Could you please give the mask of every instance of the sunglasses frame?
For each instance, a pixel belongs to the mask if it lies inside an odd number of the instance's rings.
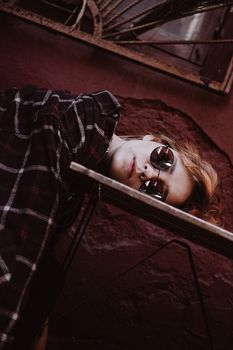
[[[155,180],[148,180],[143,183],[140,188],[139,191],[151,196],[161,201],[164,201],[165,197],[165,192],[164,190],[161,194],[158,190],[156,194],[156,185],[158,184],[160,173],[161,170],[165,171],[169,169],[173,166],[175,159],[174,153],[170,147],[171,146],[166,145],[157,147],[151,152],[150,157],[150,162],[153,168],[154,168],[158,170],[158,175]],[[163,166],[156,164],[155,164],[154,160],[151,159],[154,152],[160,148],[165,148],[169,150],[171,152],[172,156],[171,162],[169,166]],[[152,188],[153,192],[150,192]]]

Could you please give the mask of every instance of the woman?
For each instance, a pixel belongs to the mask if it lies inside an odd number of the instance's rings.
[[[137,189],[169,204],[182,209],[209,222],[216,223],[218,214],[218,206],[215,194],[218,181],[216,172],[210,164],[201,158],[195,146],[187,142],[182,144],[177,143],[165,136],[161,135],[147,135],[139,139],[131,139],[129,142],[113,134],[113,136],[108,155],[110,166],[110,176],[119,181],[133,188]]]
[[[0,302],[0,348],[10,349],[29,348],[33,336],[33,329],[24,336],[21,325],[23,320],[22,313],[29,300],[30,291],[36,284],[36,278],[42,265],[52,265],[46,261],[52,242],[56,237],[58,230],[63,227],[69,213],[70,198],[81,200],[83,192],[82,184],[74,187],[70,179],[69,165],[72,160],[96,171],[105,168],[107,174],[117,180],[169,204],[182,208],[203,218],[213,220],[209,206],[211,204],[217,182],[216,173],[210,165],[201,159],[194,147],[188,144],[178,145],[165,137],[148,135],[140,139],[127,140],[119,137],[114,133],[119,116],[120,105],[113,95],[107,91],[77,96],[65,91],[56,91],[27,87],[20,90],[14,88],[0,93]],[[40,323],[46,318],[45,312],[41,317]],[[15,336],[24,342],[14,341]],[[27,336],[29,341],[25,343]]]

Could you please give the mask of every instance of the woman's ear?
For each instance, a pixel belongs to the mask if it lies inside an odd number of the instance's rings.
[[[148,135],[143,136],[142,140],[145,141],[153,141],[154,140],[154,136],[150,134],[146,134]]]

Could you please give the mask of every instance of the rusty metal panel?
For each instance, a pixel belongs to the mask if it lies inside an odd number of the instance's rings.
[[[228,38],[193,40],[148,40],[139,37],[138,33],[145,32],[145,30],[152,29],[170,20],[165,10],[161,15],[161,7],[165,6],[166,2],[159,2],[152,5],[146,0],[135,0],[131,2],[124,0],[113,1],[109,0],[92,0],[74,1],[63,0],[63,3],[74,7],[71,9],[62,9],[68,13],[66,19],[63,23],[45,12],[38,13],[39,2],[34,2],[15,0],[6,2],[0,2],[0,10],[53,30],[86,43],[111,52],[122,57],[167,74],[208,88],[217,91],[227,93],[230,91],[233,78],[233,56],[229,59],[227,68],[224,77],[223,81],[218,81],[214,78],[210,78],[202,76],[196,67],[192,70],[187,69],[187,62],[179,67],[173,59],[166,61],[150,53],[155,46],[174,45],[188,47],[195,44],[202,45],[225,45],[232,48],[233,44],[233,38]],[[176,15],[174,12],[174,17],[180,18],[184,16],[222,9],[227,7],[229,11],[233,1],[218,1],[214,4],[210,0],[195,7],[190,1],[190,8],[185,9]],[[61,7],[56,4],[56,0],[40,0],[40,3],[56,8]],[[88,17],[89,21],[85,28],[85,16]],[[155,13],[160,13],[160,17],[156,19]]]

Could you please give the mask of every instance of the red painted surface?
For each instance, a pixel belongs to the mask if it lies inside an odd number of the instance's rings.
[[[187,253],[184,247],[172,244],[105,290],[100,288],[119,274],[175,236],[125,213],[119,209],[101,204],[94,217],[94,222],[89,226],[86,236],[69,272],[66,286],[51,324],[51,333],[49,349],[65,349],[126,350],[209,349],[203,318],[192,276]],[[224,208],[222,218],[226,228],[233,230],[232,173],[233,145],[232,141],[233,127],[232,119],[233,95],[220,96],[213,93],[141,67],[61,36],[5,16],[0,16],[0,88],[33,84],[45,87],[70,90],[77,93],[104,89],[108,89],[119,97],[123,105],[122,120],[119,125],[118,133],[139,133],[158,128],[180,138],[188,137],[198,144],[202,153],[213,161],[221,179],[220,191]],[[233,326],[233,274],[231,261],[199,247],[191,245],[203,293],[215,349],[229,350],[233,348],[232,330]],[[71,237],[67,234],[59,248],[60,253],[64,250]],[[56,316],[65,313],[63,317],[56,321]]]

